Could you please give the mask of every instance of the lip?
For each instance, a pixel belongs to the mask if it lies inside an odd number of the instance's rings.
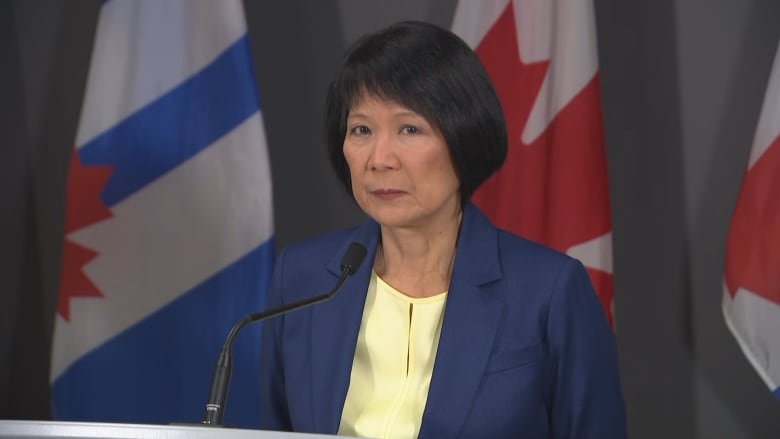
[[[392,200],[403,196],[406,192],[401,190],[395,189],[377,189],[371,191],[371,194],[378,198],[385,200]]]

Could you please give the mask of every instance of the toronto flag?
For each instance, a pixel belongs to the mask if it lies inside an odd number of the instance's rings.
[[[263,307],[274,258],[271,180],[264,129],[252,67],[243,8],[240,0],[103,1],[99,16],[79,124],[67,180],[63,251],[51,365],[52,407],[54,418],[64,420],[161,423],[200,421],[204,411],[212,369],[224,337],[235,320]],[[230,408],[226,413],[225,423],[248,427],[257,425],[259,398],[259,330],[242,332],[234,344],[235,366]]]

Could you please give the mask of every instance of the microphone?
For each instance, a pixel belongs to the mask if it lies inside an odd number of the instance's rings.
[[[232,358],[231,349],[233,340],[240,329],[251,323],[257,322],[330,299],[338,292],[347,278],[356,272],[366,255],[367,251],[365,247],[360,244],[352,242],[346,251],[340,263],[341,273],[336,283],[327,293],[297,302],[292,303],[273,309],[247,315],[234,324],[226,338],[218,358],[213,372],[208,400],[206,405],[204,418],[202,424],[221,426],[223,418],[232,370]]]

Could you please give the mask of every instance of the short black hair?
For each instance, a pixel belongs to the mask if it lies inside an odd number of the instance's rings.
[[[460,186],[460,198],[462,207],[479,186],[503,164],[507,149],[507,137],[502,108],[487,74],[476,55],[463,40],[451,32],[429,23],[414,21],[404,21],[364,36],[356,42],[348,52],[341,70],[329,86],[326,102],[326,118],[328,154],[333,168],[348,192],[352,194],[350,173],[343,151],[347,119],[350,109],[364,93],[399,103],[418,113],[439,130],[445,140]]]

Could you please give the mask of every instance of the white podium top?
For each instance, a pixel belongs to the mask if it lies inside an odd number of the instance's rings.
[[[0,420],[0,438],[58,438],[81,439],[107,438],[136,439],[247,439],[270,439],[274,438],[291,439],[333,438],[331,435],[278,432],[272,431],[196,426],[103,423],[47,421]]]

